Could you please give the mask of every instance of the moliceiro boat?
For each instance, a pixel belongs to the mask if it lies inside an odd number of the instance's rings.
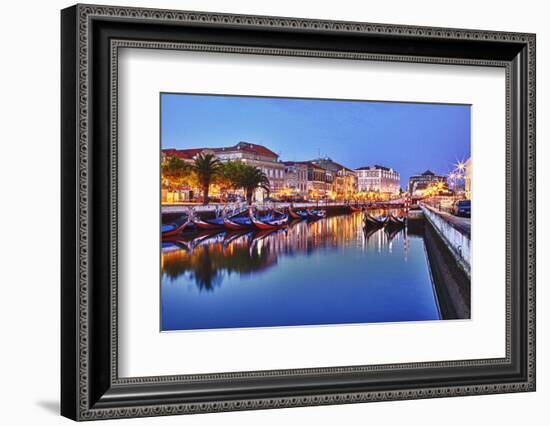
[[[199,218],[195,218],[193,219],[193,223],[199,228],[206,230],[214,230],[219,229],[224,227],[224,218],[220,217],[216,218],[207,220],[203,220]]]
[[[246,230],[254,226],[250,217],[242,216],[244,217],[224,218],[223,223],[226,228],[233,231]]]
[[[198,228],[205,230],[210,230],[223,229],[227,227],[225,224],[226,220],[236,221],[236,223],[239,223],[236,218],[242,213],[237,213],[227,217],[226,206],[221,211],[220,215],[220,211],[216,210],[216,217],[213,219],[208,219],[194,218],[193,221]],[[228,228],[231,229],[244,229],[242,228]]]
[[[364,222],[365,226],[376,226],[381,227],[385,225],[388,221],[389,220],[388,216],[381,215],[375,216],[372,215],[368,213],[367,212],[364,216]]]
[[[311,210],[307,209],[306,211],[308,216],[306,217],[311,220],[315,220],[323,218],[326,216],[326,211],[324,210]]]
[[[406,225],[407,220],[406,216],[397,216],[393,214],[390,214],[388,218],[388,225],[401,227]]]
[[[192,225],[191,221],[187,219],[183,222],[179,224],[175,223],[167,224],[163,224],[161,228],[162,236],[163,238],[176,236]]]
[[[191,219],[191,215],[188,213],[182,215],[176,220],[170,223],[164,224],[161,225],[161,234],[163,238],[177,236],[187,229],[193,227],[193,223]]]
[[[293,219],[301,220],[302,219],[307,219],[308,215],[307,211],[303,211],[293,210],[295,209],[291,206],[288,208],[290,217]]]
[[[284,214],[276,217],[275,218],[271,212],[268,215],[258,219],[250,209],[249,215],[250,219],[256,228],[262,230],[266,230],[279,228],[288,224],[289,217],[288,214]]]

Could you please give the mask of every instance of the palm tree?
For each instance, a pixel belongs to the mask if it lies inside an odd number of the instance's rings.
[[[269,192],[270,190],[270,183],[268,178],[264,172],[257,168],[253,166],[246,165],[242,170],[239,176],[237,184],[245,190],[247,202],[249,205],[252,203],[252,199],[254,192],[257,188],[263,189]]]
[[[210,185],[221,169],[221,162],[213,154],[207,153],[201,153],[194,159],[193,170],[197,176],[201,188],[203,193],[203,205],[207,205],[209,201],[209,193]]]

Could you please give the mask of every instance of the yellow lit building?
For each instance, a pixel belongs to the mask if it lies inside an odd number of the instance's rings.
[[[471,197],[471,192],[472,170],[472,162],[470,157],[465,163],[465,172],[464,176],[465,188],[465,194],[468,199],[472,198]]]

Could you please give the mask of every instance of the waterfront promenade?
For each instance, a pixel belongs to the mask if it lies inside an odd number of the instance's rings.
[[[217,203],[218,204],[210,204],[206,206],[197,204],[177,205],[163,205],[161,209],[163,220],[173,220],[182,215],[189,213],[189,209],[193,208],[193,214],[199,216],[204,219],[210,219],[220,214],[225,207],[228,215],[245,211],[249,208],[246,203],[238,203],[226,205]],[[297,209],[321,209],[325,210],[328,216],[345,213],[349,212],[348,204],[341,203],[292,203],[293,207]],[[252,205],[260,210],[271,210],[269,209],[283,210],[287,209],[291,204],[287,202],[273,202],[275,203],[256,204]]]
[[[194,204],[166,204],[162,205],[161,209],[163,213],[186,213],[192,207],[195,213],[201,213],[214,212],[223,209],[224,207],[233,208],[240,208],[244,209],[248,207],[245,203],[224,204],[222,203],[212,203],[208,205]],[[313,208],[320,207],[318,208],[331,207],[343,207],[348,205],[341,202],[331,202],[327,203],[323,202],[315,203],[309,203],[305,202],[301,203],[277,202],[271,202],[273,203],[255,204],[253,205],[257,207],[274,208],[280,209],[287,208],[291,205],[296,208]]]
[[[454,228],[469,238],[471,237],[471,218],[467,217],[459,217],[447,212],[436,210],[437,214],[443,218]]]
[[[459,264],[469,276],[471,267],[471,218],[466,218],[458,217],[446,212],[443,212],[425,204],[421,204],[421,208],[426,218],[438,233]]]
[[[211,203],[207,205],[189,203],[175,204],[162,204],[161,209],[163,214],[186,213],[191,207],[197,213],[206,213],[218,211],[226,207],[230,209],[244,209],[249,207],[244,203],[231,203],[227,204],[221,203]],[[269,209],[273,208],[278,209],[284,209],[291,206],[298,209],[303,208],[324,208],[337,209],[347,207],[351,205],[356,207],[356,203],[348,203],[340,201],[332,201],[330,202],[320,201],[318,202],[271,202],[252,204],[256,207]],[[404,201],[402,198],[385,202],[374,203],[370,208],[402,208]]]

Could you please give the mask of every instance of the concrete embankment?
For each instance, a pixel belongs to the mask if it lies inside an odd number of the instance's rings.
[[[471,240],[469,220],[467,224],[448,213],[440,212],[430,206],[422,205],[421,208],[427,221],[430,223],[445,243],[457,262],[469,277],[471,274]]]
[[[443,319],[470,319],[471,315],[471,287],[470,278],[465,272],[463,268],[459,266],[454,255],[450,250],[446,243],[430,222],[426,220],[424,227],[424,240],[432,278],[439,305],[440,311]]]
[[[454,220],[449,214],[440,212],[427,206],[421,206],[424,225],[424,240],[433,281],[443,319],[470,319],[471,313],[470,249],[470,238],[469,227],[465,223]]]

